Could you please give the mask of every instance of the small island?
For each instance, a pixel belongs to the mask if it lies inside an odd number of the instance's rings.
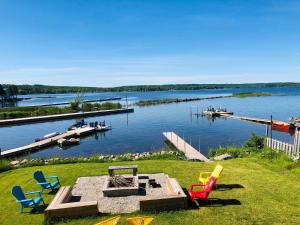
[[[245,98],[246,97],[259,97],[274,96],[284,96],[284,94],[276,94],[269,92],[241,92],[237,93],[233,93],[232,96],[233,97]]]

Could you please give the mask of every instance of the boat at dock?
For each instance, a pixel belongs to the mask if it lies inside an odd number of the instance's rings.
[[[272,122],[272,128],[274,128],[276,130],[288,132],[288,131],[293,130],[296,128],[294,124],[293,123],[285,122],[280,122],[274,121],[276,122]]]
[[[39,138],[35,139],[35,142],[41,141],[47,139],[58,136],[59,135],[61,134],[58,132],[53,132],[45,135],[41,138]]]
[[[62,147],[74,145],[79,144],[80,140],[80,138],[72,138],[68,139],[64,138],[62,138],[57,141],[57,142],[60,147]]]
[[[96,131],[103,132],[103,131],[107,131],[112,129],[111,125],[106,125],[105,121],[101,122],[97,123],[97,122],[94,124]]]
[[[225,115],[232,115],[235,113],[227,111],[227,109],[226,108],[222,108],[220,107],[216,109],[210,106],[211,107],[206,108],[208,109],[204,111],[201,113],[205,116],[217,117]]]
[[[87,123],[83,120],[80,121],[72,125],[67,129],[70,130],[74,130],[78,128],[81,128],[87,126]]]

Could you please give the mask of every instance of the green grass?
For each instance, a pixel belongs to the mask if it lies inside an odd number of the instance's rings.
[[[53,106],[46,107],[44,106],[34,106],[14,107],[0,108],[0,119],[3,120],[7,119],[24,118],[28,117],[37,116],[55,115],[69,113],[74,113],[82,111],[84,112],[102,110],[116,109],[120,109],[122,107],[120,103],[104,102],[106,103],[99,104],[101,103],[83,103],[80,108],[79,106],[75,108],[74,108],[67,106],[63,107]]]
[[[234,93],[233,92],[232,97],[238,97],[242,98],[249,97],[256,97],[271,96],[282,96],[285,94],[275,94],[268,92],[241,92],[239,93]]]
[[[300,178],[300,171],[299,167],[288,170],[282,165],[274,161],[271,163],[265,160],[257,158],[243,158],[220,162],[225,167],[221,177],[218,181],[219,185],[239,185],[243,188],[224,189],[214,190],[209,197],[221,199],[223,204],[216,204],[215,200],[208,205],[203,205],[199,208],[191,208],[187,210],[173,211],[156,213],[152,212],[145,213],[139,212],[128,215],[124,215],[121,224],[126,224],[124,218],[135,215],[151,215],[155,216],[155,220],[152,224],[182,224],[186,225],[199,224],[298,224],[300,220],[300,196],[299,192]],[[76,180],[79,176],[94,176],[107,174],[107,169],[109,165],[132,164],[133,162],[121,162],[117,163],[83,163],[22,168],[0,173],[0,190],[1,194],[0,215],[0,225],[23,224],[43,224],[43,214],[33,214],[27,209],[27,213],[19,214],[19,206],[11,195],[10,190],[13,185],[21,185],[25,191],[39,190],[32,177],[33,172],[40,169],[47,175],[59,175],[63,185],[73,185]],[[208,163],[168,160],[146,160],[133,163],[139,165],[139,173],[153,173],[164,172],[177,179],[183,188],[188,188],[191,183],[196,183],[198,175],[200,171],[210,171],[215,167],[216,163]],[[59,221],[55,224],[65,224],[88,225],[106,219],[110,215],[99,215],[99,216],[63,221]],[[47,204],[54,197],[45,192],[43,195]]]

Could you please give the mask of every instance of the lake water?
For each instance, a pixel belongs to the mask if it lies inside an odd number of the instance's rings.
[[[162,131],[174,131],[192,144],[195,148],[200,149],[202,153],[207,154],[209,149],[221,146],[237,145],[238,146],[244,143],[250,136],[253,132],[261,135],[265,135],[265,126],[249,122],[230,119],[218,118],[213,121],[204,117],[196,118],[190,116],[191,108],[195,111],[197,107],[201,110],[209,106],[219,107],[220,106],[224,107],[238,115],[265,118],[269,118],[272,114],[274,119],[283,120],[287,120],[291,117],[300,115],[300,88],[265,88],[263,89],[233,89],[211,90],[179,91],[149,92],[107,93],[85,94],[85,99],[94,99],[114,97],[127,97],[130,102],[146,99],[181,98],[208,97],[206,96],[227,95],[235,92],[248,91],[265,91],[285,94],[288,96],[257,97],[245,98],[229,98],[179,103],[142,107],[135,107],[135,113],[104,116],[98,117],[86,118],[87,121],[105,121],[112,124],[113,129],[105,133],[100,133],[81,139],[80,144],[63,150],[56,146],[33,153],[29,157],[43,157],[60,156],[64,157],[73,156],[87,156],[97,154],[115,154],[131,152],[140,152],[157,150],[165,146]],[[0,128],[0,148],[4,150],[32,143],[36,138],[55,131],[63,132],[68,127],[74,123],[74,119],[7,127]],[[72,100],[76,94],[67,94],[63,95],[52,95],[56,98],[43,99],[34,99],[27,101],[21,102],[20,105],[30,105],[63,102]],[[293,142],[293,137],[286,133],[274,132],[275,138],[289,142]]]

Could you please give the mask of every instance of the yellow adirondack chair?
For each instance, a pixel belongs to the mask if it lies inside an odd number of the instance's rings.
[[[127,222],[132,225],[147,225],[151,223],[154,219],[154,217],[134,217],[130,218],[127,218]]]
[[[122,216],[117,216],[112,218],[111,218],[101,222],[94,224],[95,225],[116,225],[119,221],[121,217]]]
[[[219,178],[221,173],[223,169],[223,166],[222,166],[218,164],[213,171],[214,172],[201,172],[199,178],[199,180],[202,184],[206,185],[212,175],[214,177],[217,179]]]

